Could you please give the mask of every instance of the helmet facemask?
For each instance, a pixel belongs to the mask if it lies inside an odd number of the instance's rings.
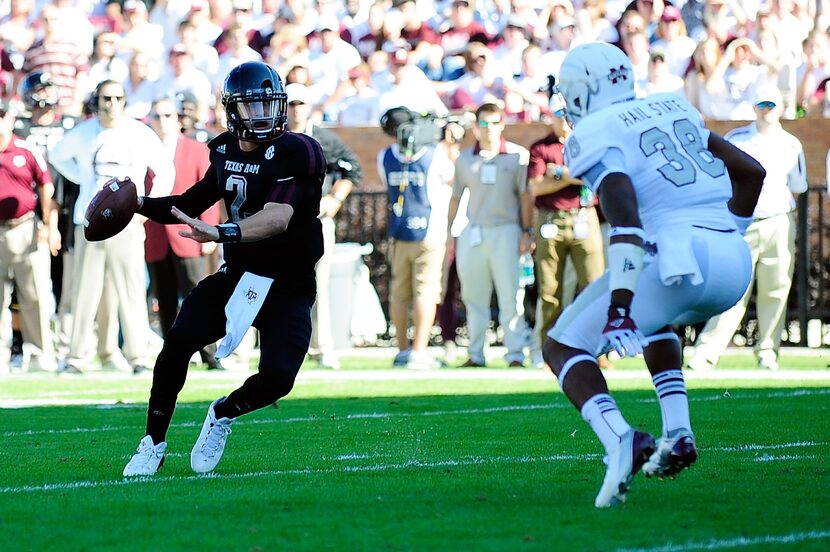
[[[249,100],[231,100],[227,108],[229,122],[240,126],[244,139],[254,141],[271,139],[275,136],[261,137],[270,134],[280,125],[284,125],[284,121],[280,121],[280,116],[285,113],[287,103],[285,97],[271,99]]]

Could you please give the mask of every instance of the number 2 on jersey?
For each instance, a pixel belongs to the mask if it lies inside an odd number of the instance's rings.
[[[657,169],[673,185],[680,187],[693,183],[696,179],[696,171],[695,166],[711,177],[716,178],[722,176],[726,171],[724,163],[709,152],[696,126],[686,119],[682,119],[674,122],[673,128],[674,136],[684,153],[679,152],[675,142],[665,131],[655,127],[644,132],[640,139],[640,148],[647,158],[660,152],[668,162]]]
[[[227,191],[236,192],[236,196],[231,204],[230,221],[237,221],[241,220],[240,214],[239,210],[246,199],[247,191],[247,181],[243,176],[235,175],[230,175],[226,181],[226,185],[225,187]]]

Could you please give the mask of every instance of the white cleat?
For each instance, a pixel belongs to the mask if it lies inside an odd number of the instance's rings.
[[[200,435],[191,452],[191,468],[198,473],[210,473],[215,469],[222,457],[227,439],[231,432],[230,426],[235,420],[230,418],[216,419],[214,407],[227,398],[222,396],[211,404],[201,431]]]
[[[167,442],[162,442],[154,446],[151,436],[147,435],[140,442],[135,453],[123,470],[123,477],[152,476],[163,466],[167,447]]]
[[[691,431],[683,429],[676,432],[670,437],[663,437],[659,439],[657,448],[643,467],[644,474],[648,477],[656,476],[660,478],[668,477],[673,478],[681,471],[691,466],[697,460],[697,454],[694,437]]]
[[[595,507],[600,508],[606,508],[620,504],[624,502],[629,489],[629,485],[634,476],[653,453],[655,445],[654,439],[650,434],[630,429],[622,438],[618,447],[607,456],[607,470],[603,483],[595,501]]]

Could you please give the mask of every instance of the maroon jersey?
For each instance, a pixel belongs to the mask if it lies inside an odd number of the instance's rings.
[[[564,146],[553,133],[532,144],[529,150],[530,154],[528,169],[528,179],[543,175],[547,168],[547,163],[553,163],[564,166]],[[557,192],[542,195],[535,198],[535,204],[537,208],[553,211],[580,208],[580,185],[570,185]]]
[[[0,153],[0,222],[16,219],[35,210],[37,203],[36,188],[53,183],[44,159],[34,146],[14,135],[11,141],[5,150]]]
[[[455,55],[461,55],[466,49],[472,37],[481,37],[487,39],[489,36],[483,26],[477,22],[473,22],[468,26],[463,28],[459,27],[452,27],[442,33],[440,39],[441,45],[444,49],[446,56]]]
[[[140,213],[161,224],[180,223],[169,212],[174,205],[192,217],[198,216],[218,200],[223,200],[231,222],[237,222],[262,211],[267,203],[291,204],[295,212],[285,232],[262,240],[224,244],[225,270],[242,273],[246,271],[272,278],[282,293],[298,293],[313,298],[316,292],[314,268],[323,251],[321,223],[318,219],[322,185],[326,169],[326,161],[319,143],[309,136],[288,132],[250,152],[241,151],[237,139],[227,131],[210,141],[210,167],[202,179],[181,195],[162,198],[146,198]]]
[[[416,30],[402,29],[401,36],[414,50],[421,42],[426,42],[430,44],[440,44],[440,39],[438,35],[433,29],[422,23],[420,27]]]

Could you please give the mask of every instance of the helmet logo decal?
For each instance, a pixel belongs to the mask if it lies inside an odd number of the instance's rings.
[[[613,67],[609,69],[608,79],[612,84],[616,84],[620,81],[628,80],[629,76],[629,70],[623,65],[621,65],[617,68]]]

